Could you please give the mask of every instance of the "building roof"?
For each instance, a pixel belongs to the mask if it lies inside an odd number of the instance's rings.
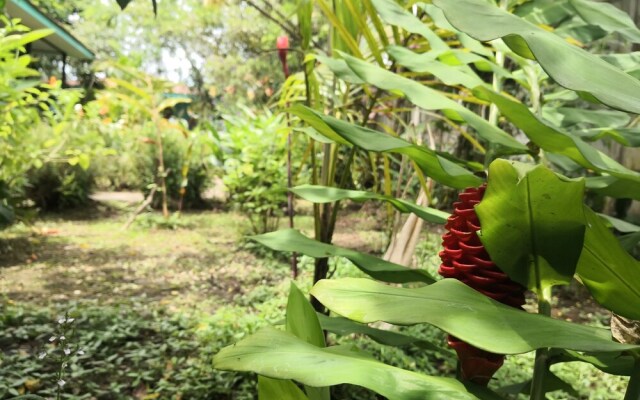
[[[5,7],[6,13],[12,18],[20,18],[23,24],[33,30],[40,29],[49,29],[53,31],[52,34],[31,44],[31,51],[35,53],[61,54],[83,60],[93,60],[95,57],[94,53],[64,28],[47,16],[27,0],[7,0]]]

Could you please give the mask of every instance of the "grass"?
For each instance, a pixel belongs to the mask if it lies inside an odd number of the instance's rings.
[[[255,379],[252,375],[217,371],[211,369],[211,358],[218,350],[267,324],[282,322],[289,282],[288,257],[274,254],[247,243],[243,238],[249,227],[245,219],[234,213],[208,212],[183,215],[166,221],[156,215],[143,215],[128,231],[122,231],[125,215],[49,216],[30,227],[17,226],[0,233],[0,308],[0,400],[29,392],[49,397],[56,396],[59,366],[66,361],[62,399],[255,399]],[[605,375],[587,364],[572,363],[554,366],[552,370],[573,387],[548,395],[553,399],[621,399],[627,379]],[[400,349],[380,345],[362,336],[350,335],[342,338],[330,337],[337,343],[353,343],[386,363],[435,375],[454,375],[455,361],[441,354],[410,347]],[[376,219],[364,214],[356,213],[340,220],[336,242],[343,246],[380,254],[384,247],[385,238]],[[584,300],[584,294],[572,289],[559,292],[555,316],[595,324],[607,324],[607,316],[595,305]],[[526,381],[532,369],[532,354],[509,357],[491,385],[494,389]],[[428,233],[416,252],[418,266],[435,272],[438,264],[439,232]],[[430,326],[401,327],[402,332],[445,345],[446,334]],[[333,389],[334,399],[368,400],[378,398],[360,387],[343,386]],[[314,260],[301,256],[299,285],[304,291],[310,288]],[[330,261],[336,277],[364,275],[347,261],[339,259]],[[74,319],[67,342],[49,341],[52,336],[60,337],[58,320],[67,313]],[[295,223],[309,235],[312,230],[312,219],[303,215]],[[68,348],[73,350],[68,357],[63,352]],[[512,393],[509,398],[526,398]]]

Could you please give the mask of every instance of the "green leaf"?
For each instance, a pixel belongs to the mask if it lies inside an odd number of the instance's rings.
[[[482,180],[466,169],[438,155],[427,147],[414,145],[407,141],[370,129],[356,125],[325,115],[306,107],[297,105],[291,108],[290,112],[304,120],[323,135],[339,143],[349,143],[369,151],[398,153],[406,155],[418,165],[426,175],[445,185],[460,189],[480,185]]]
[[[527,147],[499,128],[491,124],[484,119],[455,101],[450,99],[440,92],[423,85],[417,82],[358,59],[345,55],[344,59],[353,72],[366,82],[382,89],[392,91],[398,91],[404,94],[411,103],[425,110],[440,110],[452,112],[456,114],[476,130],[479,136],[492,145],[501,146],[502,151],[509,153],[523,153],[527,151]]]
[[[386,50],[399,64],[415,72],[432,74],[448,86],[462,85],[467,88],[471,89],[484,83],[466,64],[452,66],[435,59],[434,54],[427,53],[419,54],[400,46],[391,46]]]
[[[369,279],[346,278],[337,280],[320,280],[310,292],[332,311],[345,317],[363,323],[381,321],[401,325],[424,323],[432,324],[476,347],[499,354],[518,354],[542,348],[564,348],[578,351],[601,352],[622,352],[640,347],[612,342],[609,330],[601,328],[580,325],[550,318],[539,314],[532,314],[504,305],[485,296],[457,280],[444,279],[431,285],[413,289],[385,285]]]
[[[523,104],[519,102],[480,86],[474,90],[474,94],[495,104],[506,117],[519,128],[538,146],[546,151],[566,156],[583,167],[600,172],[605,172],[617,177],[640,182],[640,173],[628,169],[623,166],[605,154],[597,150],[580,139],[544,124]]]
[[[299,387],[296,386],[292,381],[288,380],[275,379],[259,376],[258,379],[258,400],[271,400],[275,399],[288,400],[308,400],[308,398]]]
[[[255,372],[262,375],[280,379],[292,379],[310,386],[328,386],[346,383],[365,387],[381,395],[394,400],[408,400],[475,399],[460,382],[450,378],[432,377],[389,366],[351,350],[340,347],[322,349],[302,341],[287,333],[269,327],[231,346],[224,348],[214,358],[214,367],[218,369]]]
[[[611,4],[602,2],[582,0],[569,0],[569,2],[574,8],[583,20],[590,24],[598,27],[608,32],[617,32],[627,39],[635,43],[640,43],[640,32],[631,17],[625,12]]]
[[[598,176],[594,177],[585,177],[586,187],[590,190],[600,194],[617,198],[628,198],[640,200],[640,182],[636,181],[631,181],[626,179],[622,179],[612,176]]]
[[[632,374],[635,364],[635,359],[632,354],[626,353],[621,354],[613,353],[581,353],[569,350],[557,349],[552,349],[549,355],[552,363],[557,363],[572,362],[576,361],[589,363],[604,372],[610,374],[628,376]]]
[[[323,333],[315,311],[305,296],[293,282],[291,283],[286,312],[286,330],[302,340],[319,347],[325,347],[326,345]]]
[[[325,338],[316,313],[309,301],[293,282],[291,283],[286,312],[286,330],[300,339],[310,344],[320,347],[326,347]],[[330,400],[329,388],[323,387],[304,387],[310,400]]]
[[[357,334],[363,334],[380,344],[399,347],[414,345],[423,349],[436,352],[453,358],[456,355],[451,351],[438,345],[425,340],[392,331],[373,328],[367,325],[358,323],[342,317],[330,317],[318,312],[318,317],[323,329],[340,335]]]
[[[399,211],[403,213],[414,213],[419,217],[429,222],[441,224],[445,223],[450,214],[439,210],[428,207],[423,207],[416,204],[389,196],[373,193],[363,191],[349,190],[330,187],[307,185],[302,185],[291,189],[291,191],[301,198],[316,203],[325,203],[348,199],[356,201],[377,200],[386,201]]]
[[[623,249],[628,252],[633,252],[635,248],[638,244],[640,241],[640,232],[634,232],[636,233],[627,234],[619,237],[619,241]]]
[[[587,229],[585,233],[584,249],[579,260],[576,272],[582,282],[589,290],[598,303],[617,314],[631,319],[640,320],[640,273],[640,263],[624,250],[619,242],[607,227],[605,222],[593,211],[585,206],[585,213],[587,224]]]
[[[533,290],[539,290],[553,285],[570,283],[582,250],[585,230],[585,221],[582,205],[584,190],[584,181],[561,177],[542,165],[535,166],[503,160],[496,160],[489,166],[489,180],[484,198],[476,208],[482,228],[480,238],[492,259],[511,279]]]
[[[559,378],[552,371],[547,371],[543,378],[544,380],[542,384],[545,393],[561,390],[577,398],[579,397],[579,393],[568,383]],[[522,394],[527,395],[531,393],[531,389],[532,379],[525,382],[509,385],[498,389],[499,393],[514,394],[512,395]]]
[[[387,282],[398,283],[415,282],[432,283],[436,281],[426,270],[412,269],[386,261],[371,255],[319,242],[302,235],[298,230],[287,229],[251,237],[250,238],[274,250],[297,252],[315,258],[322,258],[334,256],[338,256],[346,258],[352,262],[361,270],[372,277]]]
[[[610,224],[618,231],[623,233],[636,232],[640,232],[640,226],[636,225],[620,219],[604,214],[597,214],[602,218],[603,218]]]
[[[613,108],[640,114],[640,81],[607,63],[598,57],[570,44],[560,37],[482,0],[434,0],[433,4],[442,9],[450,23],[458,29],[481,41],[490,41],[501,37],[513,51],[524,57],[536,59],[547,73],[560,85],[575,91],[589,93],[601,102]]]
[[[395,2],[391,0],[371,0],[383,21],[389,24],[400,27],[409,32],[421,35],[427,39],[432,49],[439,50],[448,50],[449,46],[434,32],[431,30],[415,16],[400,6]]]

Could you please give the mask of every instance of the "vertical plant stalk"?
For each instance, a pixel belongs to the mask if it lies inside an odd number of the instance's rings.
[[[288,131],[287,136],[287,211],[289,223],[289,228],[294,229],[294,214],[293,193],[291,192],[292,184],[292,134],[289,113],[286,114]],[[281,36],[277,38],[277,45],[278,53],[282,66],[285,81],[289,78],[290,74],[287,62],[287,55],[289,48],[289,40],[287,36]],[[291,256],[291,270],[292,278],[296,279],[298,275],[297,254],[295,251]]]
[[[162,211],[165,218],[169,217],[167,194],[166,175],[163,150],[162,131],[159,120],[157,115],[154,122],[155,126],[158,140],[157,141],[158,163],[158,174],[159,176],[162,194]]]
[[[630,379],[625,395],[624,400],[640,400],[640,355],[634,354],[636,358],[634,369],[630,377]]]

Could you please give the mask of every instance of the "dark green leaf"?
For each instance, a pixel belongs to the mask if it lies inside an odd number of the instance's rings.
[[[621,354],[613,353],[580,353],[575,351],[559,349],[553,349],[550,353],[550,359],[552,364],[558,363],[579,361],[580,362],[586,362],[591,364],[602,371],[610,374],[626,376],[631,375],[634,369],[635,361],[634,357],[630,354],[626,353]]]
[[[250,238],[274,250],[297,252],[315,258],[338,256],[346,258],[352,262],[361,270],[372,277],[387,282],[397,283],[416,282],[432,283],[436,280],[425,270],[413,269],[389,262],[367,254],[319,242],[308,238],[296,230],[288,229],[251,237]]]
[[[600,194],[617,198],[630,198],[640,200],[640,182],[627,180],[628,179],[621,179],[614,176],[599,176],[597,177],[589,177],[585,178],[587,188]]]
[[[342,317],[330,317],[320,313],[317,315],[324,330],[341,335],[354,334],[364,334],[380,344],[399,347],[414,345],[423,349],[440,353],[451,357],[455,357],[454,353],[447,349],[425,340],[391,331],[373,328],[367,325],[358,323]]]
[[[328,386],[346,383],[365,387],[391,399],[398,400],[410,400],[475,399],[460,382],[450,378],[432,377],[386,365],[366,356],[361,353],[340,347],[322,349],[304,342],[289,334],[272,328],[267,328],[239,342],[220,351],[214,358],[214,367],[218,369],[255,372],[262,375],[280,379],[292,379],[310,386]]]
[[[608,329],[580,325],[550,318],[539,314],[532,314],[504,305],[485,296],[459,281],[452,279],[444,279],[431,285],[413,289],[385,285],[369,279],[345,278],[337,280],[320,280],[310,292],[332,311],[345,317],[363,323],[381,321],[401,325],[424,323],[432,324],[476,347],[499,354],[514,354],[527,352],[541,348],[565,348],[579,351],[602,352],[621,352],[633,349],[640,349],[640,346],[627,345],[614,342]]]
[[[576,272],[582,282],[586,286],[597,301],[610,310],[622,316],[632,319],[640,319],[640,272],[640,263],[624,250],[619,242],[609,230],[603,220],[593,211],[585,206],[585,213],[587,224],[587,229],[585,233],[584,249],[579,260]]]
[[[541,165],[535,166],[498,159],[489,166],[489,180],[484,198],[476,208],[482,227],[480,238],[495,263],[515,281],[533,290],[543,289],[548,286],[571,283],[583,245],[585,221],[582,205],[585,181],[563,178]]]
[[[419,217],[429,222],[444,224],[450,214],[439,210],[427,207],[423,207],[416,204],[389,196],[362,191],[350,190],[328,187],[308,185],[303,185],[291,189],[292,192],[306,200],[316,203],[322,203],[333,202],[346,199],[357,201],[376,200],[389,202],[394,208],[403,213],[414,213]]]

